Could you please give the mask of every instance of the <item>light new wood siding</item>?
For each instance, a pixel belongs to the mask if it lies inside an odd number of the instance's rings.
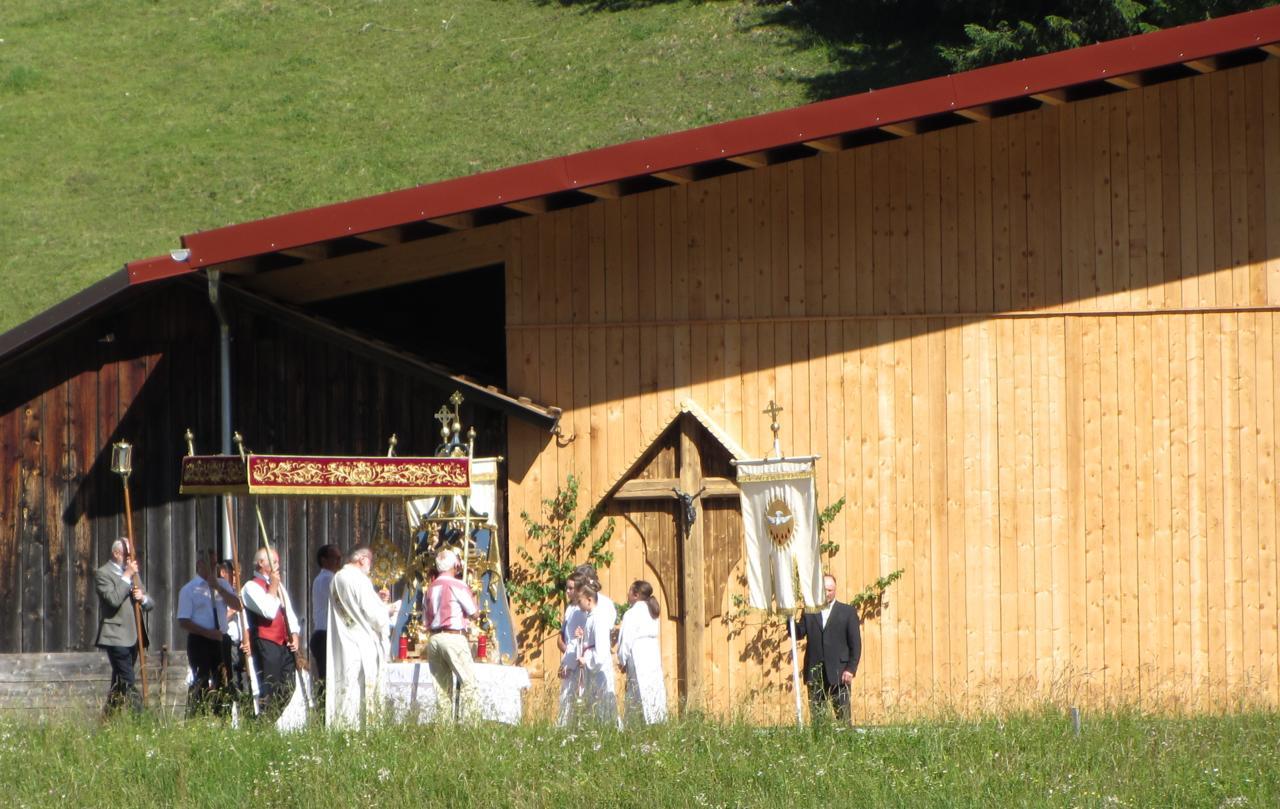
[[[646,450],[644,443],[689,398],[753,454],[768,449],[767,401],[784,406],[782,444],[792,454],[817,453],[821,505],[848,498],[829,535],[841,545],[832,567],[846,596],[897,567],[905,569],[881,615],[864,625],[864,657],[854,688],[855,714],[866,719],[899,708],[986,705],[1045,698],[1209,707],[1239,697],[1279,702],[1276,452],[1280,340],[1280,60],[1266,62],[513,221],[507,234],[508,390],[565,408],[559,438],[513,421],[509,427],[509,513],[533,512],[571,472],[584,481],[584,504],[599,498]],[[715,707],[781,720],[791,709],[782,631],[727,626],[739,565],[705,632],[708,684]],[[615,564],[601,575],[607,592],[620,599],[633,578],[653,579],[634,529],[620,525]],[[668,676],[677,669],[670,621],[664,626]],[[513,519],[511,543],[526,541]]]

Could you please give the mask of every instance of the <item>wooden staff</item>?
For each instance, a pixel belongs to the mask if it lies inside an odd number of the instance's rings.
[[[280,573],[279,565],[273,560],[271,544],[262,513],[255,498],[254,508],[262,546],[267,552],[267,559],[270,566],[273,580],[279,582],[282,607],[285,611],[286,632],[291,635],[293,628],[289,626],[288,615],[292,610],[291,600]],[[303,695],[307,708],[311,708],[311,696],[306,686],[306,681],[302,679],[300,672],[307,669],[307,663],[296,648],[291,653],[294,660],[298,678],[302,683]],[[246,480],[248,480],[249,470],[248,457],[241,434],[236,432],[233,439],[237,446],[240,455],[245,464]]]
[[[218,565],[215,551],[211,549],[208,553],[208,567],[210,582],[210,603],[214,618],[214,628],[216,632],[222,630],[218,606],[218,590],[222,587],[218,583]],[[223,654],[224,646],[220,637],[218,643],[217,689],[221,691],[225,689],[231,678],[227,660]]]
[[[126,526],[126,533],[124,547],[124,560],[126,567],[130,560],[137,558],[133,551],[134,542],[133,534],[131,500],[128,480],[131,473],[131,445],[122,441],[113,445],[112,471],[120,475],[122,480]],[[143,704],[147,703],[148,689],[146,670],[146,652],[141,602],[132,596],[135,619],[139,668],[141,675],[141,696]],[[132,579],[132,587],[142,591],[142,582],[136,569]]]
[[[247,618],[243,606],[237,613],[237,622],[240,628],[241,646],[247,676],[249,683],[255,717],[260,713],[259,699],[260,695],[260,686],[253,661]],[[224,496],[223,500],[232,561],[231,578],[232,587],[240,594],[240,565],[238,555],[238,541],[235,535],[235,522],[233,518],[232,504],[230,496]]]

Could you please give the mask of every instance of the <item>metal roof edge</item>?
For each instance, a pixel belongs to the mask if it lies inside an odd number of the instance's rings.
[[[1117,76],[1280,42],[1280,5],[1177,27],[829,100],[567,155],[283,214],[182,236],[182,243],[190,252],[190,268],[205,267],[289,248],[669,170],[1017,98]]]
[[[0,365],[7,364],[51,338],[62,329],[70,326],[87,315],[104,307],[124,294],[133,286],[126,267],[118,270],[0,335]]]

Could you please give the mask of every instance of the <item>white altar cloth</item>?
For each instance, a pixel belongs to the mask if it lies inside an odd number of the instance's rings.
[[[419,661],[405,661],[385,664],[384,693],[393,717],[398,721],[430,722],[434,717],[436,710],[436,685],[426,662]],[[510,724],[519,724],[522,717],[522,692],[531,686],[528,671],[523,667],[473,663],[478,685],[477,701],[482,718]]]

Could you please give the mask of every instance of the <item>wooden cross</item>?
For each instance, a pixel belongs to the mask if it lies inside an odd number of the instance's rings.
[[[704,696],[705,660],[704,635],[707,615],[703,586],[706,563],[705,519],[701,519],[702,501],[711,498],[739,498],[739,490],[735,482],[727,478],[714,476],[703,476],[701,454],[697,445],[696,419],[687,413],[680,417],[679,465],[676,478],[631,479],[623,483],[613,495],[615,500],[675,500],[681,512],[686,501],[694,511],[690,521],[680,512],[676,516],[682,531],[680,600],[683,616],[684,647],[682,654],[687,695],[695,699]]]

